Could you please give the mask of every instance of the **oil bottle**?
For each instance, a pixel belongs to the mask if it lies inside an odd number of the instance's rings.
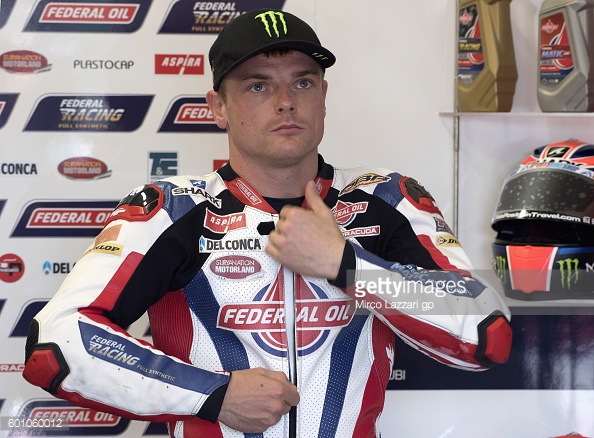
[[[461,0],[459,10],[458,33],[457,86],[457,105],[459,111],[468,112],[476,111],[509,112],[512,106],[517,80],[517,72],[511,27],[510,8],[511,0]]]
[[[594,112],[594,0],[545,0],[541,6],[539,17],[539,44],[537,97],[540,108],[544,112]]]

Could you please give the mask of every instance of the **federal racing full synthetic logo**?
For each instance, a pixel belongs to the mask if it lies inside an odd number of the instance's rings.
[[[258,346],[268,353],[280,357],[287,357],[287,342],[285,326],[283,277],[281,271],[272,283],[262,288],[256,295],[251,303],[237,303],[227,304],[221,307],[218,314],[217,327],[236,332],[249,332]],[[324,291],[315,284],[306,281],[298,275],[295,282],[297,343],[298,354],[304,356],[317,351],[324,343],[328,337],[331,329],[339,329],[349,324],[355,311],[354,299],[330,299]]]
[[[172,3],[160,29],[158,33],[175,34],[182,34],[186,33],[195,34],[215,34],[220,32],[222,28],[234,19],[251,10],[260,9],[270,9],[279,10],[283,9],[285,0],[259,0],[212,1],[180,0],[171,0]]]
[[[150,95],[44,95],[38,101],[24,129],[26,131],[75,131],[98,132],[130,132],[139,128],[143,121],[154,96]]]

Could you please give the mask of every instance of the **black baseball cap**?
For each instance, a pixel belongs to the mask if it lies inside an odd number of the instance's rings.
[[[209,52],[209,60],[213,74],[213,90],[218,91],[222,80],[229,72],[243,62],[257,55],[272,49],[286,48],[300,51],[310,56],[320,64],[324,69],[333,65],[336,60],[335,56],[328,50],[322,46],[314,30],[306,23],[294,15],[280,10],[260,9],[247,12],[234,19],[224,27],[213,44]]]

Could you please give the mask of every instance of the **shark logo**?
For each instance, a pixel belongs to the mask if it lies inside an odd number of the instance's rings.
[[[556,147],[551,147],[546,153],[546,157],[548,158],[552,157],[553,158],[559,158],[565,156],[570,149],[569,147],[564,146],[562,147],[558,146]]]

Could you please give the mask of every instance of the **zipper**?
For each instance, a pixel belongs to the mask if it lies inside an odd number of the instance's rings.
[[[283,267],[284,307],[286,336],[287,340],[287,351],[289,374],[289,380],[297,387],[297,362],[296,321],[295,275],[290,269]],[[289,412],[289,438],[297,438],[297,406],[292,406]]]

